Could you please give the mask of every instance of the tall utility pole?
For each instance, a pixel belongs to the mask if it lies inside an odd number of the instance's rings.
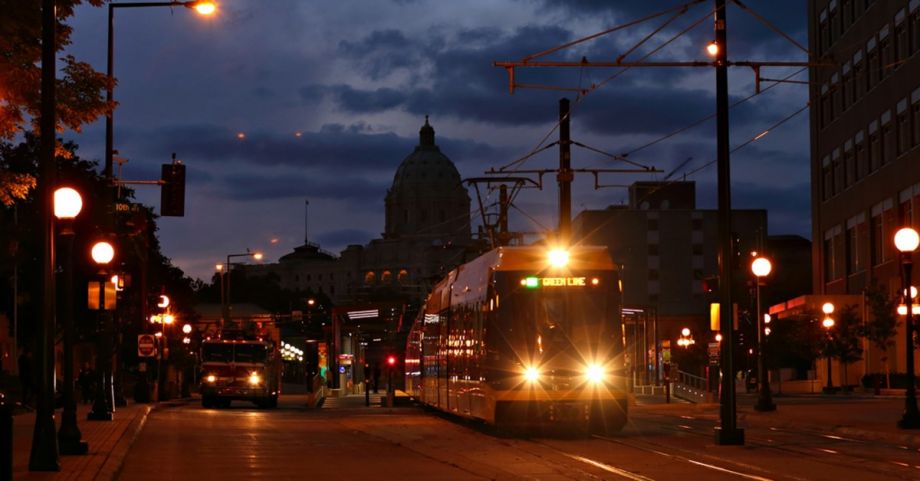
[[[725,0],[715,0],[715,41],[718,48],[715,61],[716,77],[717,181],[718,188],[719,282],[720,321],[723,340],[721,347],[722,373],[722,398],[720,404],[720,426],[715,427],[715,443],[721,445],[744,445],[744,431],[737,427],[733,358],[734,338],[733,325],[732,278],[732,243],[730,173],[728,80],[727,80],[726,9]]]
[[[559,129],[560,135],[559,142],[560,162],[557,177],[559,192],[559,242],[566,245],[571,241],[571,186],[574,175],[571,169],[571,163],[570,114],[570,103],[566,97],[559,100]]]
[[[53,203],[53,194],[56,183],[55,149],[56,145],[55,95],[56,71],[56,13],[54,0],[42,0],[42,22],[41,87],[40,114],[40,171],[39,188],[40,230],[43,245],[41,321],[37,330],[38,383],[36,393],[36,415],[29,464],[30,471],[60,471],[60,466],[54,419],[54,346],[55,324],[55,279]]]

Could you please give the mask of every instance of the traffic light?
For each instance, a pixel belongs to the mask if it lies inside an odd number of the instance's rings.
[[[710,294],[718,291],[719,285],[719,276],[710,276],[708,277],[704,277],[700,280],[701,282],[701,288],[704,293]]]
[[[184,216],[185,183],[186,171],[185,165],[174,159],[173,163],[162,165],[161,186],[161,203],[160,216]]]
[[[387,358],[387,363],[390,368],[395,367],[396,363],[396,356],[392,355],[389,355]]]

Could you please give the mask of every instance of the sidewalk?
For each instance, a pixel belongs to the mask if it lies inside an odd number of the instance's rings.
[[[129,403],[126,407],[117,407],[114,421],[87,421],[86,416],[90,409],[89,405],[78,405],[78,426],[81,431],[83,440],[89,442],[89,454],[81,456],[60,456],[61,471],[57,472],[29,472],[28,467],[35,417],[34,413],[21,414],[14,417],[14,428],[13,475],[15,480],[111,480],[115,478],[130,447],[142,427],[153,405]],[[55,417],[56,425],[60,423],[61,410],[58,409]]]
[[[897,428],[897,422],[901,417],[904,407],[904,397],[860,395],[823,395],[819,394],[785,395],[772,398],[778,410],[770,412],[758,412],[753,409],[757,395],[738,393],[736,406],[738,425],[743,428],[764,429],[773,427],[814,431],[867,440],[895,443],[920,448],[920,430],[905,430]],[[700,418],[710,419],[718,424],[719,405],[715,403],[699,404],[660,404],[653,401],[645,402],[640,398],[636,410],[676,416],[687,414]]]

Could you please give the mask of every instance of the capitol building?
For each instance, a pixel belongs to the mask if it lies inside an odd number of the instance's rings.
[[[401,298],[411,302],[423,300],[433,284],[454,267],[473,258],[478,252],[471,237],[470,218],[470,197],[453,162],[440,150],[435,141],[435,131],[426,118],[421,129],[419,143],[397,168],[392,184],[385,197],[385,228],[381,238],[371,240],[365,245],[350,245],[337,256],[308,241],[280,258],[277,263],[245,266],[247,275],[259,276],[277,274],[282,288],[323,294],[339,305],[386,299]]]

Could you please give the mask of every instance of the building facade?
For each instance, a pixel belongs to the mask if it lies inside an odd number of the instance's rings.
[[[350,245],[337,256],[308,241],[272,264],[244,266],[251,275],[276,274],[283,288],[324,293],[337,304],[352,304],[394,296],[413,301],[422,300],[434,282],[455,266],[472,258],[475,254],[470,228],[470,199],[456,167],[435,143],[435,132],[427,117],[420,131],[420,143],[400,164],[384,200],[385,228],[381,238],[374,239],[365,245]]]
[[[914,205],[920,202],[920,40],[920,0],[809,0],[809,44],[816,65],[810,69],[810,98],[813,247],[813,291],[815,295],[862,294],[871,281],[877,282],[894,295],[900,287],[898,256],[892,238],[899,227],[919,224]],[[887,355],[900,360],[895,368],[903,372],[905,344],[903,330]]]
[[[708,326],[710,297],[704,292],[704,279],[718,275],[718,211],[697,209],[695,201],[695,182],[637,182],[630,187],[629,205],[611,206],[603,210],[586,210],[579,213],[573,223],[574,238],[583,243],[608,246],[614,259],[622,268],[624,306],[655,308],[663,324],[662,336],[667,336],[669,323],[675,328],[694,326]],[[732,228],[739,243],[738,252],[747,254],[752,250],[762,250],[767,239],[767,214],[765,210],[734,210],[732,214]],[[740,265],[736,279],[743,285],[746,279],[740,272],[749,272]],[[745,306],[746,299],[735,299],[740,305]],[[746,257],[738,262],[748,263]]]

